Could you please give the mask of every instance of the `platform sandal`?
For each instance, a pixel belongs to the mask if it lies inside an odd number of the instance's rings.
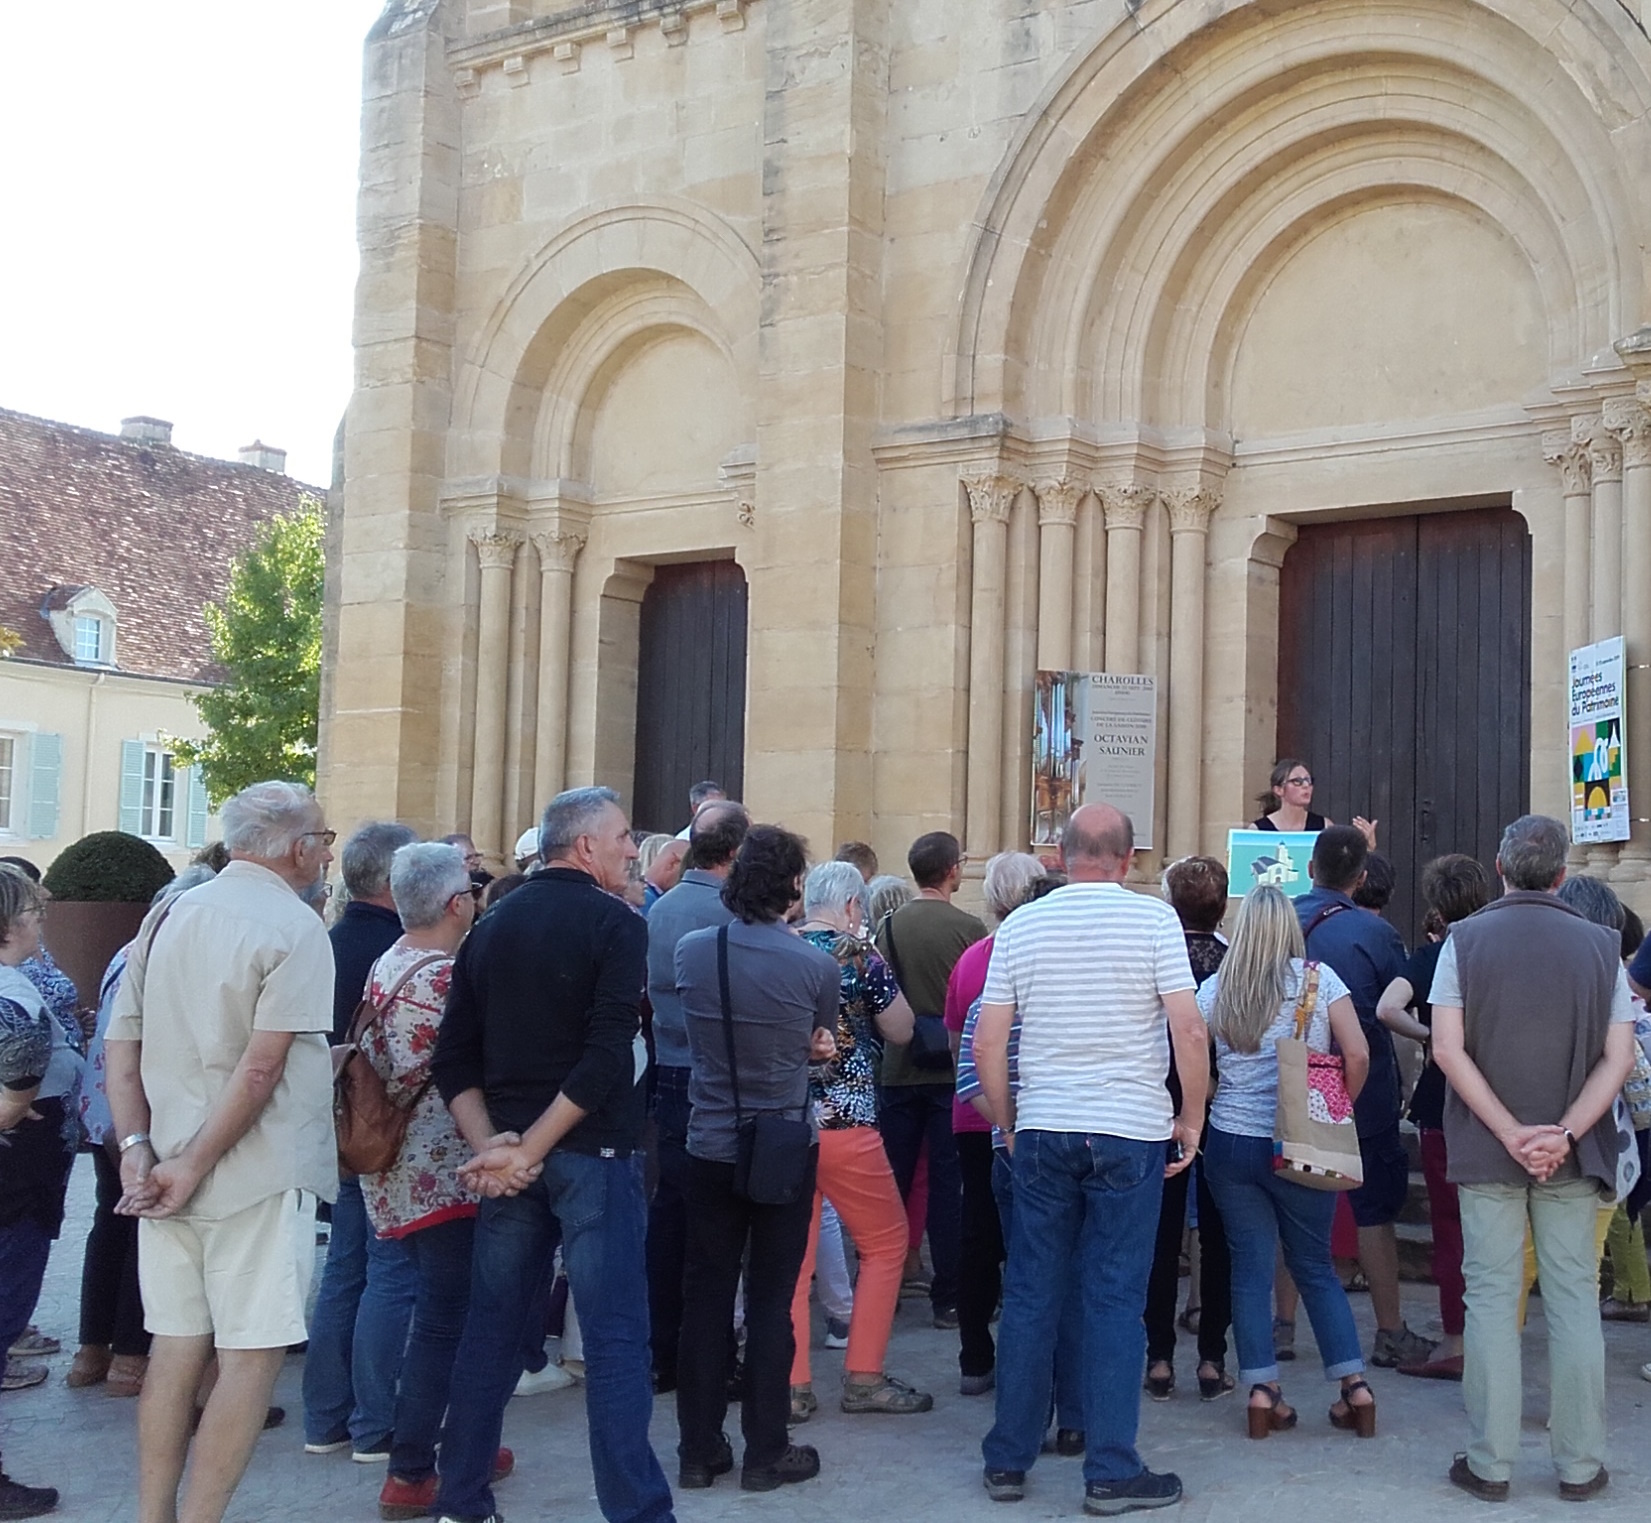
[[[1344,1386],[1341,1399],[1330,1408],[1328,1414],[1331,1425],[1339,1430],[1356,1432],[1360,1438],[1373,1438],[1376,1431],[1376,1412],[1374,1394],[1366,1381],[1358,1379]],[[1362,1389],[1372,1396],[1371,1402],[1364,1404],[1355,1404],[1350,1400],[1351,1394]]]
[[[1281,1391],[1270,1385],[1257,1383],[1251,1387],[1249,1404],[1247,1408],[1248,1436],[1252,1439],[1266,1439],[1270,1434],[1294,1428],[1298,1420],[1298,1413],[1283,1402]],[[1258,1394],[1267,1398],[1267,1405],[1257,1405],[1254,1400]]]

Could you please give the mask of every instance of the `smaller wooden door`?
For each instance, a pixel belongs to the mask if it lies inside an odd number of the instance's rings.
[[[747,628],[747,584],[741,568],[729,560],[659,566],[642,602],[637,695],[635,782],[631,823],[640,830],[676,832],[688,819],[688,789],[697,781],[711,778],[737,799],[743,790]]]

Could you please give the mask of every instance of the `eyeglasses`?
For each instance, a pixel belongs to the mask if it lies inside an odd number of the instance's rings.
[[[1287,786],[1312,786],[1314,781],[1312,775],[1299,775],[1286,778],[1283,783]]]
[[[337,840],[337,831],[330,829],[301,833],[299,840],[315,839],[321,841],[324,847],[330,848]]]

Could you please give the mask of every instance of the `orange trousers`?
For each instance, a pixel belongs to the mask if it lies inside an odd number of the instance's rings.
[[[820,1131],[816,1191],[808,1243],[792,1306],[795,1352],[790,1383],[801,1386],[810,1383],[810,1294],[819,1234],[822,1199],[829,1199],[853,1240],[859,1261],[844,1370],[867,1374],[881,1373],[898,1301],[907,1247],[907,1219],[878,1129],[869,1125]]]

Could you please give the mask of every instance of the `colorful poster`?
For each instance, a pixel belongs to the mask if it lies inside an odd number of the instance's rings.
[[[1569,697],[1569,750],[1571,770],[1571,834],[1575,843],[1626,841],[1631,837],[1624,743],[1624,641],[1620,636],[1571,651]]]
[[[1040,671],[1036,674],[1031,839],[1033,846],[1056,845],[1073,811],[1084,803],[1107,802],[1122,810],[1132,821],[1137,851],[1153,847],[1157,701],[1156,678],[1149,675]]]
[[[1265,885],[1277,887],[1291,899],[1306,894],[1312,887],[1308,867],[1318,832],[1280,832],[1245,828],[1230,830],[1228,838],[1229,892],[1239,898],[1255,887]]]

